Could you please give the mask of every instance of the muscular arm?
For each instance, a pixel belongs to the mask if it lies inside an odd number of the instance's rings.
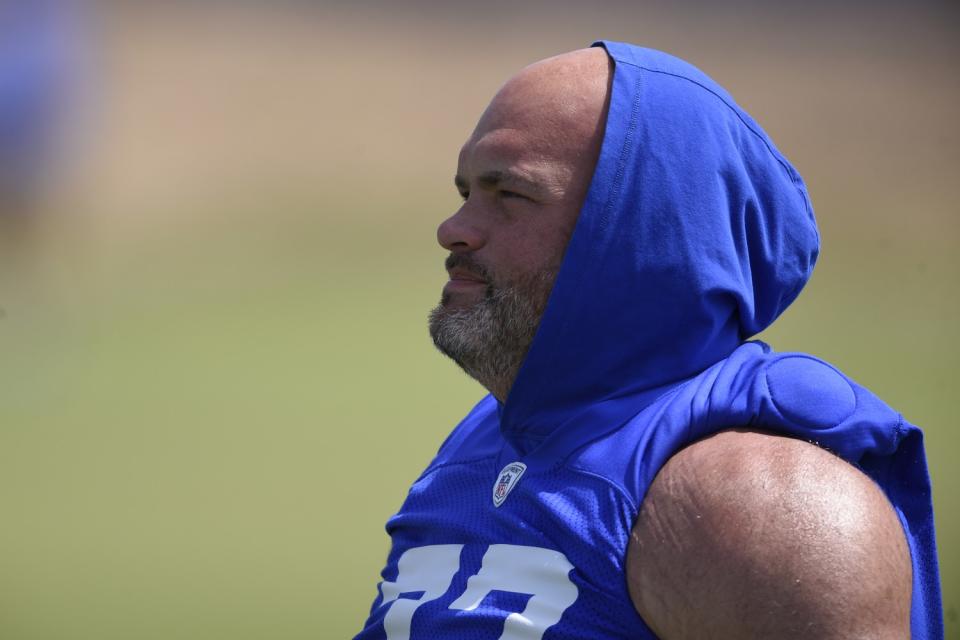
[[[911,560],[901,524],[881,490],[857,469],[826,451],[802,441],[750,431],[725,431],[691,445],[670,458],[652,484],[633,529],[627,559],[627,576],[633,605],[662,640],[754,638],[845,640],[898,640],[910,637]]]

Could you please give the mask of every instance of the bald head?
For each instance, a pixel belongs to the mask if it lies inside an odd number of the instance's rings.
[[[459,210],[438,227],[438,242],[451,253],[446,264],[450,277],[439,305],[431,315],[431,330],[436,346],[501,400],[505,400],[536,331],[591,180],[603,139],[611,73],[606,51],[599,48],[571,52],[533,64],[510,78],[493,99],[459,154],[455,184],[464,201]]]
[[[527,143],[532,143],[545,156],[567,163],[583,164],[579,169],[591,173],[602,141],[611,74],[611,63],[604,49],[596,47],[573,51],[539,61],[523,69],[507,81],[495,96],[481,117],[468,144],[498,130],[519,132]]]

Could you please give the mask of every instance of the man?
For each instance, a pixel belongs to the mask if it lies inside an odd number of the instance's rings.
[[[942,632],[929,486],[919,430],[831,366],[804,354],[780,354],[747,338],[764,329],[793,301],[810,275],[818,250],[818,235],[803,181],[762,131],[717,84],[688,64],[659,52],[606,42],[535,64],[506,82],[461,150],[455,182],[464,205],[437,230],[451,277],[429,322],[435,344],[490,392],[453,431],[387,527],[393,544],[370,618],[357,638],[666,638],[937,638]]]

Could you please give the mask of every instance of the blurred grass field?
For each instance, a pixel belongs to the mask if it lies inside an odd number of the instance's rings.
[[[416,4],[405,12],[366,2],[306,9],[175,5],[105,10],[100,27],[102,66],[91,80],[101,97],[75,186],[51,197],[50,216],[38,217],[16,247],[6,244],[0,270],[0,639],[344,638],[358,631],[372,600],[388,542],[382,526],[450,428],[482,392],[431,348],[425,326],[445,276],[433,229],[458,203],[451,182],[457,150],[499,82],[530,61],[605,37],[639,42],[686,57],[724,84],[759,121],[807,179],[824,238],[822,259],[804,295],[765,336],[777,349],[809,351],[832,361],[925,428],[934,486],[948,636],[960,639],[959,442],[953,409],[960,363],[957,329],[960,262],[958,88],[954,15],[930,6],[881,5],[868,16],[821,7],[804,18],[746,4],[721,15],[705,4],[618,6],[589,14],[569,3],[479,16],[462,5]]]

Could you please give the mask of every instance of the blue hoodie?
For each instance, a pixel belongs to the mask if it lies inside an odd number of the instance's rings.
[[[717,84],[691,65],[663,53],[619,43],[601,42],[614,62],[612,91],[601,156],[539,328],[505,405],[488,396],[451,433],[387,527],[393,543],[369,620],[357,638],[506,638],[655,638],[631,605],[625,579],[626,548],[642,501],[659,468],[680,448],[713,432],[736,426],[759,428],[819,443],[857,466],[882,487],[903,522],[912,555],[914,581],[911,620],[913,638],[941,638],[943,633],[929,481],[920,431],[868,391],[825,362],[803,354],[776,354],[765,344],[747,339],[769,326],[797,296],[811,274],[820,242],[804,182],[756,123]]]

